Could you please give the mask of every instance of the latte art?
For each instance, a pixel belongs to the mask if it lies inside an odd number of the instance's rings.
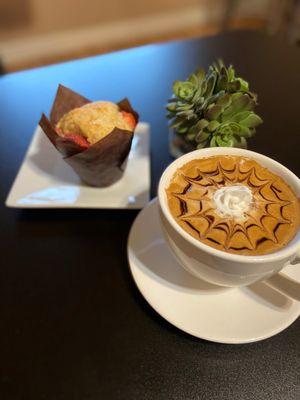
[[[177,223],[192,236],[204,243],[219,250],[246,255],[266,254],[279,250],[293,239],[299,227],[300,221],[300,211],[299,202],[295,194],[284,180],[259,164],[254,160],[243,157],[231,156],[215,156],[210,158],[196,159],[186,164],[177,170],[171,180],[166,192],[170,211]]]
[[[222,216],[233,217],[237,219],[241,219],[245,218],[245,212],[248,211],[253,199],[251,191],[248,187],[240,185],[235,185],[231,186],[227,186],[216,190],[213,196],[213,199],[216,205],[216,212]]]

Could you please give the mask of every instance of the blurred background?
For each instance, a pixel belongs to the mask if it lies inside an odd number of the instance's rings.
[[[270,34],[280,33],[286,36],[288,42],[300,43],[300,0],[108,0],[0,0],[0,68],[2,73],[24,69],[121,49],[138,45],[174,39],[181,39],[208,35],[230,29],[258,29],[265,30]]]

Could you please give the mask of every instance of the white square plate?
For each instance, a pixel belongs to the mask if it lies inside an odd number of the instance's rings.
[[[126,169],[122,178],[114,184],[106,188],[96,188],[85,185],[70,167],[62,158],[61,154],[57,151],[43,132],[40,127],[37,127],[21,167],[6,200],[7,207],[24,208],[123,208],[138,209],[143,207],[149,201],[150,183],[149,136],[149,123],[139,123],[136,129]]]

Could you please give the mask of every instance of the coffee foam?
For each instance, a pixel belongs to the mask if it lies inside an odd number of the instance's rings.
[[[172,178],[169,186],[166,191],[170,210],[177,223],[185,230],[199,240],[217,249],[233,253],[248,255],[267,254],[278,250],[287,244],[295,235],[299,227],[300,214],[299,203],[295,194],[285,181],[253,160],[248,158],[232,156],[215,156],[208,158],[193,160],[177,170]]]

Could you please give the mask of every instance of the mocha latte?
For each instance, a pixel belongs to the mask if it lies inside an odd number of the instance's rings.
[[[299,201],[295,193],[284,180],[252,159],[234,156],[215,156],[207,158],[192,160],[177,170],[172,178],[169,186],[166,190],[169,208],[174,218],[181,227],[191,235],[202,242],[217,249],[232,253],[247,255],[260,255],[274,252],[280,249],[292,240],[299,228],[300,220],[300,212]]]

